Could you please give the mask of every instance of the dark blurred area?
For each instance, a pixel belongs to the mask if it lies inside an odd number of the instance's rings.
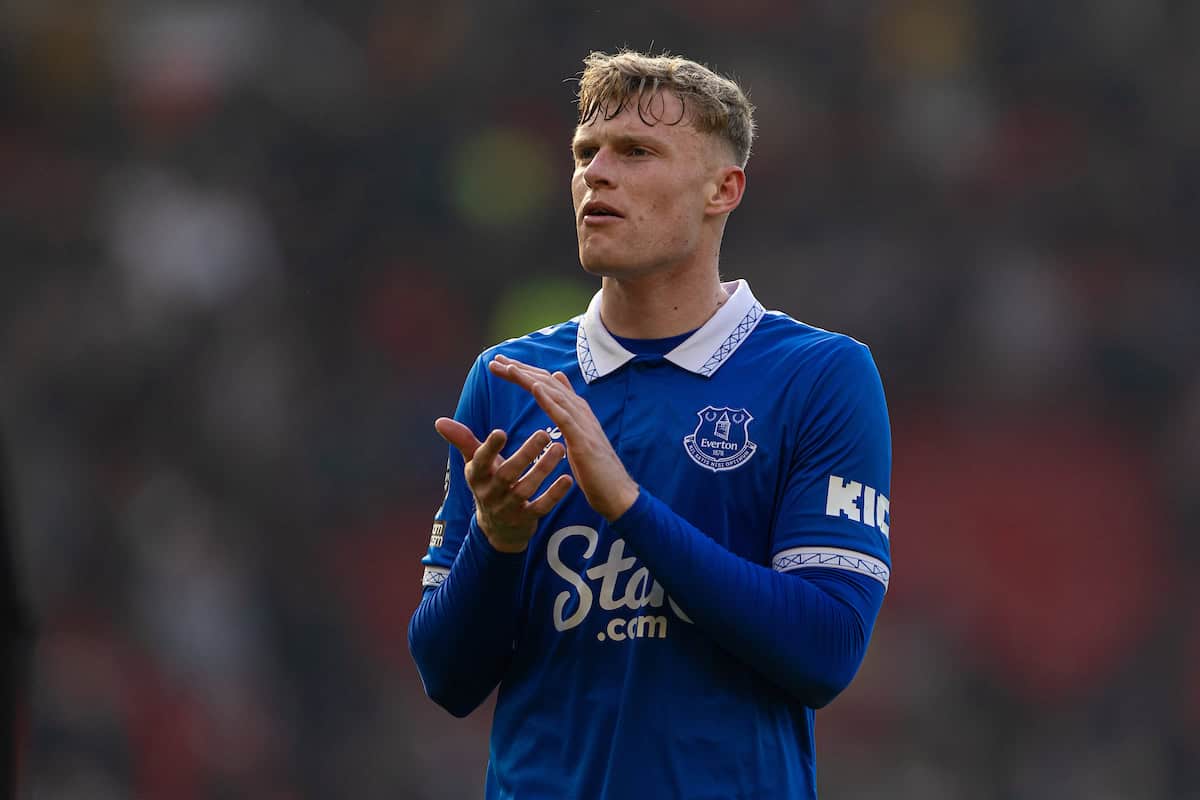
[[[0,409],[11,449],[22,571],[39,626],[23,795],[48,800],[134,798],[479,798],[490,713],[457,722],[425,700],[404,640],[446,457],[431,421],[453,409],[471,358],[488,344],[582,312],[595,286],[577,263],[569,193],[572,83],[587,51],[625,46],[682,53],[741,79],[760,111],[747,198],[730,222],[721,263],[726,277],[747,277],[766,305],[870,343],[887,386],[894,425],[894,581],[857,682],[818,719],[820,782],[825,799],[1200,798],[1200,214],[1200,5],[1186,0],[815,0],[800,3],[657,0],[633,8],[541,2],[386,2],[13,0],[0,5]]]

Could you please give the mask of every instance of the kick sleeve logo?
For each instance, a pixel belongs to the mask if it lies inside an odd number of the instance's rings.
[[[746,463],[756,451],[758,445],[749,439],[748,426],[754,418],[745,408],[736,408],[707,406],[698,412],[699,422],[694,432],[684,438],[683,443],[686,451],[691,459],[700,466],[715,472],[732,470]]]
[[[850,480],[832,474],[829,479],[826,512],[827,516],[835,518],[845,517],[853,521],[875,528],[885,537],[890,537],[890,499],[875,488],[858,481]]]

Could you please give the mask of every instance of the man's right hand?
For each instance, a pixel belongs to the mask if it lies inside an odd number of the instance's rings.
[[[565,447],[559,442],[552,443],[549,434],[543,430],[536,431],[509,459],[501,459],[499,454],[507,439],[505,431],[495,430],[481,443],[467,426],[455,420],[443,417],[436,420],[434,429],[462,454],[466,465],[464,474],[475,499],[478,525],[496,550],[512,553],[524,551],[536,530],[538,523],[566,494],[574,481],[570,475],[561,475],[535,500],[532,496],[565,455]]]

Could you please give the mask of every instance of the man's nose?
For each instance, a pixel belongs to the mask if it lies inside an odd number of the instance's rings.
[[[595,153],[585,169],[583,176],[586,184],[590,189],[599,186],[614,186],[615,174],[613,162],[614,155],[609,148],[602,147]]]

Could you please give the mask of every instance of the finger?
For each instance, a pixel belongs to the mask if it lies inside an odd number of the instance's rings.
[[[547,381],[552,379],[551,373],[545,369],[538,367],[501,355],[497,355],[492,362],[500,368],[514,369],[519,370],[532,377]]]
[[[566,453],[565,447],[558,443],[554,443],[540,456],[529,471],[518,481],[512,487],[512,493],[523,500],[529,499],[558,465]]]
[[[493,360],[489,365],[489,370],[498,377],[515,384],[528,391],[538,382],[550,380],[549,373],[543,375],[534,369],[517,363],[503,363],[498,360]]]
[[[531,393],[539,407],[548,415],[553,423],[566,435],[568,428],[573,428],[574,421],[570,414],[570,410],[556,396],[548,384],[537,384],[532,388]]]
[[[500,354],[495,354],[494,360],[504,365],[509,365],[513,366],[549,377],[550,373],[546,370],[510,357]]]
[[[550,442],[549,433],[544,430],[539,430],[529,437],[523,445],[497,468],[495,473],[497,480],[501,481],[506,487],[517,481],[520,477],[530,466]]]
[[[552,374],[544,370],[523,366],[515,367],[525,373],[525,377],[534,378],[534,384],[540,383],[551,387],[557,391],[561,391],[572,397],[578,397],[574,387],[565,373],[558,371]]]
[[[501,429],[495,429],[488,436],[476,451],[474,460],[490,465],[499,455],[507,440],[507,433]]]
[[[573,485],[573,478],[567,474],[559,476],[543,494],[528,504],[527,508],[539,517],[545,516],[562,500]]]
[[[438,434],[461,453],[465,461],[471,461],[481,443],[467,426],[450,418],[442,417],[435,420],[435,429]]]
[[[537,383],[530,392],[548,414],[556,413],[570,415],[573,410],[570,400],[575,396],[564,391],[556,381]]]
[[[551,373],[544,369],[517,362],[511,366],[541,381],[546,382],[553,380]]]
[[[473,484],[481,478],[492,474],[495,462],[499,453],[507,439],[507,434],[503,430],[497,429],[492,431],[480,446],[476,450],[473,458],[467,462],[466,471],[468,482]]]

